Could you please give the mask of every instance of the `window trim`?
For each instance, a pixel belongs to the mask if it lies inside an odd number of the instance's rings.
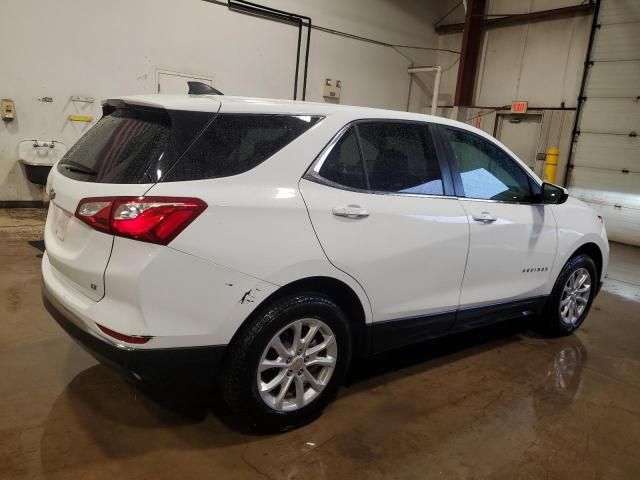
[[[365,181],[366,189],[368,191],[372,191],[370,183],[369,171],[366,163],[364,160],[364,156],[361,139],[360,132],[357,125],[353,125],[353,129],[355,136],[360,159],[363,173]],[[346,135],[349,130],[343,134]]]
[[[452,173],[446,152],[439,137],[440,133],[438,130],[439,124],[432,122],[413,120],[386,118],[364,118],[350,121],[337,132],[314,159],[301,178],[334,188],[359,193],[425,198],[440,198],[453,199],[457,198]],[[357,128],[358,124],[379,122],[390,123],[403,123],[420,125],[428,129],[435,148],[443,185],[443,195],[393,192],[354,188],[337,183],[322,177],[318,172],[334,147],[353,126],[356,137],[359,152],[365,175],[366,184],[369,185],[368,173],[362,150],[360,136]]]
[[[533,189],[533,185],[537,185],[541,189],[542,187],[530,173],[522,167],[518,161],[510,154],[494,142],[470,130],[449,125],[443,124],[437,124],[439,132],[439,139],[446,154],[454,184],[457,198],[477,202],[514,204],[519,205],[545,205],[539,195],[535,195]],[[463,187],[461,173],[447,135],[444,129],[450,129],[459,131],[478,138],[491,144],[515,164],[515,165],[527,178],[532,195],[532,200],[527,202],[487,199],[483,199],[471,197],[467,197]]]

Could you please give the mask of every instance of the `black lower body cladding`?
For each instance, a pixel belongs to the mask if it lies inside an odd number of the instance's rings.
[[[72,315],[43,286],[43,303],[48,311],[62,328],[79,344],[100,362],[116,369],[132,379],[157,386],[174,385],[196,386],[200,388],[212,388],[215,384],[215,377],[227,345],[221,345],[198,347],[145,349],[121,348],[100,339],[78,326],[72,319]]]

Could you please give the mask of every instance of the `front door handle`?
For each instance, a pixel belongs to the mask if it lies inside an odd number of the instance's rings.
[[[341,217],[351,218],[355,219],[368,217],[369,213],[363,208],[357,205],[350,205],[345,207],[334,207],[332,210],[333,215]]]
[[[473,220],[481,223],[488,224],[495,222],[497,219],[492,216],[489,212],[481,212],[479,215],[475,214],[472,216]]]

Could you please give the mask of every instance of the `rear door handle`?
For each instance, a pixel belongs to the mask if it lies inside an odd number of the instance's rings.
[[[334,207],[332,210],[333,215],[341,217],[351,218],[355,219],[368,217],[369,213],[363,208],[357,205],[350,205],[345,207]]]
[[[472,217],[474,221],[486,224],[494,223],[497,219],[492,216],[489,212],[481,212],[479,215],[475,214]]]

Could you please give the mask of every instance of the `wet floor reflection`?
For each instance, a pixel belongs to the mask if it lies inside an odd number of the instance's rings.
[[[44,472],[53,472],[65,469],[87,468],[99,465],[105,461],[124,461],[164,452],[214,450],[244,443],[250,438],[226,426],[216,415],[209,414],[209,406],[204,406],[200,398],[190,396],[189,392],[144,391],[104,366],[96,365],[77,375],[54,403],[44,425],[41,443],[42,468]]]
[[[587,357],[587,351],[581,342],[578,337],[570,337],[571,345],[563,346],[555,356],[553,361],[547,373],[547,380],[544,385],[550,390],[563,394],[568,394],[573,395],[577,390],[581,376]]]
[[[219,402],[207,403],[185,391],[157,390],[142,390],[106,367],[97,365],[78,374],[54,403],[44,425],[41,446],[42,470],[48,473],[71,468],[92,468],[106,461],[133,459],[161,455],[165,452],[208,452],[245,447],[254,442],[279,442],[278,437],[256,435],[241,427]],[[454,366],[460,360],[528,341],[527,324],[492,326],[477,332],[419,345],[397,352],[391,352],[356,366],[338,401],[339,409],[350,409],[362,404],[363,396],[374,394],[378,387],[419,378],[429,378],[429,371],[448,365]],[[578,337],[570,337],[553,346],[545,343],[538,353],[544,361],[533,361],[534,368],[544,365],[545,371],[537,388],[530,392],[535,416],[547,416],[567,404],[577,392],[587,352]],[[395,405],[376,404],[371,411],[381,408],[389,410],[389,415],[376,418],[376,422],[404,422],[429,415],[429,403],[416,402],[409,392],[400,391],[402,412],[394,412]],[[362,428],[363,418],[357,416],[340,420],[342,424],[338,429],[328,415],[306,429],[334,432]],[[517,423],[522,424],[527,409],[520,403]],[[536,421],[528,413],[528,424]],[[536,357],[537,347],[529,353]],[[430,395],[427,390],[420,395]]]

